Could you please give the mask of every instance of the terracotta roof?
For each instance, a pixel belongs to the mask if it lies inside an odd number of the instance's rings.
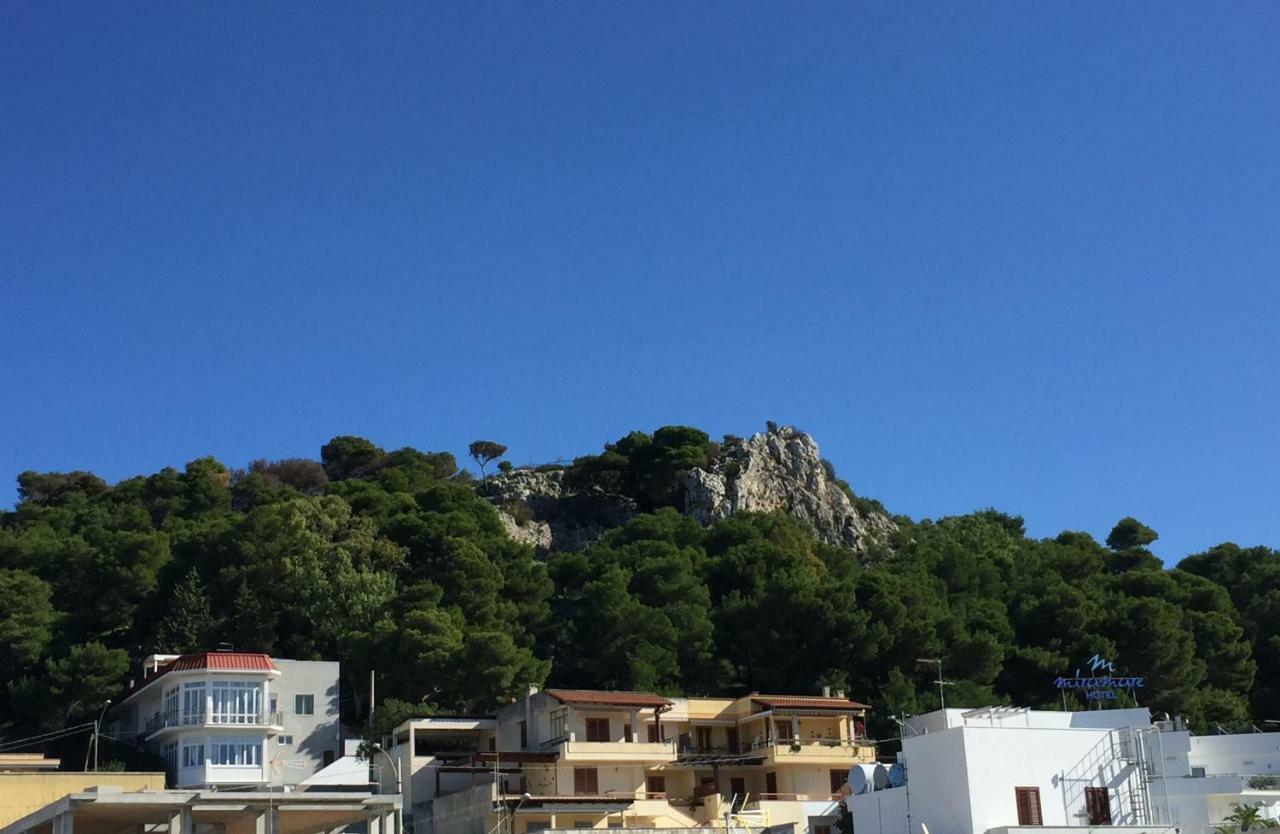
[[[174,660],[164,668],[168,671],[182,671],[202,669],[245,671],[275,671],[277,668],[268,655],[261,653],[227,652],[210,651],[183,655]]]
[[[673,704],[670,700],[657,694],[640,692],[563,689],[550,688],[545,690],[546,694],[566,704],[587,705],[594,704],[614,706],[649,707],[664,707]]]
[[[871,709],[868,705],[845,698],[792,696],[752,696],[752,701],[768,708],[844,710],[849,711],[854,710]]]

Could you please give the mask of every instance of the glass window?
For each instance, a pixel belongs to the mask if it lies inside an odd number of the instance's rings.
[[[182,748],[182,767],[186,768],[197,767],[203,767],[205,758],[204,743],[198,744],[184,744]]]
[[[278,741],[278,745],[283,746],[288,745],[292,745],[294,742],[292,735],[281,735],[277,737]]]
[[[260,720],[261,706],[261,690],[256,683],[240,681],[215,681],[212,686],[212,705],[211,722],[226,724],[255,724]]]
[[[261,764],[261,746],[259,742],[250,740],[238,740],[228,739],[211,742],[210,764],[218,766],[257,766]]]
[[[314,694],[299,694],[295,696],[295,713],[299,715],[310,715],[314,714]]]
[[[205,686],[203,682],[184,684],[182,695],[182,724],[196,724],[205,723],[206,699]]]

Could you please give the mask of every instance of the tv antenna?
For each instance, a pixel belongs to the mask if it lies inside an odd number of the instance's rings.
[[[936,664],[938,672],[936,683],[939,689],[941,709],[946,710],[945,697],[945,686],[954,685],[954,682],[946,681],[943,677],[943,661],[939,658],[916,658],[917,664]]]

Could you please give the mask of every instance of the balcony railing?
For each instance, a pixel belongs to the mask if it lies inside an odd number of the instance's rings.
[[[282,713],[278,711],[265,711],[250,713],[238,712],[234,713],[199,711],[190,712],[169,711],[155,713],[145,724],[145,733],[151,734],[164,729],[188,726],[219,725],[242,726],[280,726],[282,722]]]

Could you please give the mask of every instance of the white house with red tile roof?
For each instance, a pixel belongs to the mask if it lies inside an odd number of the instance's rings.
[[[284,785],[297,784],[334,760],[342,749],[339,716],[339,663],[274,659],[263,653],[209,651],[179,655],[151,655],[145,660],[141,678],[135,679],[107,717],[106,732],[115,738],[154,752],[164,758],[170,786],[178,788]]]

